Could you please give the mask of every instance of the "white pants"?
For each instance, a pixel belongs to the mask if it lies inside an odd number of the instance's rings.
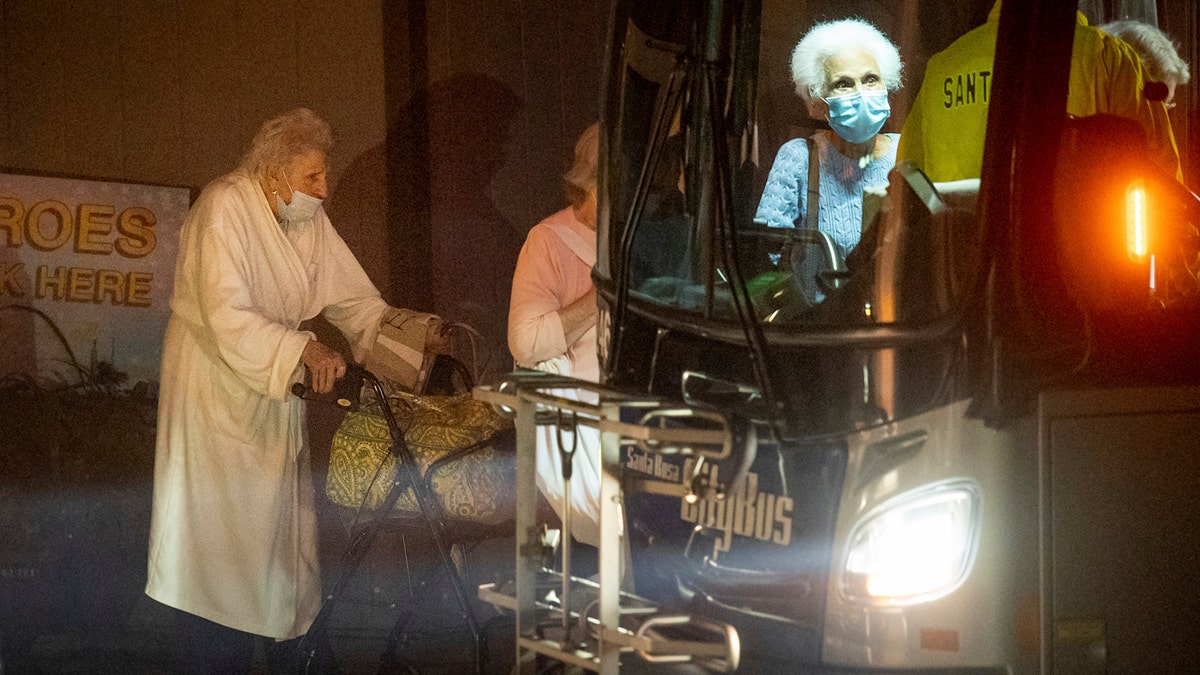
[[[600,530],[599,526],[601,453],[599,431],[593,427],[576,424],[573,431],[569,429],[560,431],[558,426],[540,426],[537,431],[537,468],[536,481],[538,487],[562,522],[566,524],[565,509],[570,511],[570,533],[576,540],[594,546],[599,546]],[[562,471],[563,461],[560,445],[569,451],[574,446],[570,484],[570,502],[564,506],[565,484]],[[559,391],[559,395],[570,395],[575,393]]]

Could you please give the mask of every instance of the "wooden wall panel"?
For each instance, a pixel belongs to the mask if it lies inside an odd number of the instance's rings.
[[[184,161],[184,118],[180,56],[180,39],[186,28],[179,23],[179,12],[175,3],[165,3],[154,0],[140,0],[122,4],[118,27],[119,41],[118,51],[122,70],[120,85],[122,133],[125,138],[121,150],[123,177],[128,180],[154,183],[187,184],[181,171]]]
[[[69,11],[63,13],[53,25],[63,72],[74,76],[65,78],[57,105],[61,107],[66,119],[72,121],[60,129],[67,147],[65,162],[70,164],[70,169],[83,175],[114,176],[121,174],[123,139],[121,116],[121,62],[118,50],[122,36],[115,40],[113,34],[97,27],[118,25],[117,14],[109,3],[69,2]]]
[[[385,126],[382,40],[382,15],[379,3],[358,1],[351,4],[353,11],[341,12],[338,22],[332,20],[330,7],[310,8],[297,18],[293,45],[305,47],[296,49],[296,72],[304,75],[298,79],[296,98],[319,111],[333,125],[336,147],[331,158],[332,189],[337,188],[337,179],[343,175],[343,169],[359,155],[382,141],[380,132]]]
[[[233,166],[257,125],[270,115],[299,104],[316,105],[324,98],[353,112],[351,123],[376,127],[368,134],[381,137],[382,103],[377,101],[375,115],[362,115],[373,106],[350,103],[345,88],[355,86],[355,95],[376,100],[382,88],[377,3],[354,3],[373,12],[352,11],[331,24],[327,7],[306,14],[292,12],[294,4],[282,1],[247,3],[223,1],[162,3],[143,0],[108,3],[79,2],[46,7],[44,3],[5,0],[4,15],[6,89],[24,94],[6,98],[5,165],[44,172],[199,185]],[[330,44],[321,38],[347,34],[366,37]],[[371,89],[357,86],[367,78],[375,84]],[[353,73],[361,77],[334,77],[333,73]],[[374,58],[360,59],[364,49],[375,54]],[[370,29],[361,29],[364,15]]]
[[[270,116],[300,103],[297,88],[300,75],[296,70],[292,3],[278,0],[247,3],[236,0],[204,0],[181,3],[180,24],[191,28],[181,36],[180,62],[185,120],[185,163],[182,174],[189,184],[202,185],[235,167],[258,126]]]
[[[379,0],[300,4],[279,0],[248,3],[232,0],[132,0],[49,4],[32,0],[0,0],[4,44],[2,70],[4,98],[0,100],[0,164],[10,170],[186,185],[197,188],[234,167],[259,124],[268,117],[298,105],[309,105],[325,116],[334,127],[337,147],[330,163],[333,182],[358,154],[383,140],[385,126],[381,10]]]
[[[59,20],[53,13],[40,11],[40,3],[35,0],[4,0],[4,48],[8,63],[4,88],[9,118],[8,136],[4,144],[8,151],[7,163],[11,169],[57,172],[68,172],[74,167],[69,158],[67,138],[63,133],[68,121],[68,114],[61,102],[66,90],[67,77],[61,55],[66,40],[59,30]]]
[[[563,9],[552,0],[525,0],[543,20],[530,22],[522,32],[524,68],[526,75],[521,94],[527,103],[521,140],[532,184],[523,217],[527,229],[544,216],[563,207],[561,176],[569,161],[569,149],[574,144],[568,139],[562,118],[566,107],[580,105],[595,108],[594,102],[577,100],[582,96],[569,96],[563,89],[563,62],[556,46],[569,39],[561,34]]]
[[[15,91],[9,88],[14,82],[9,74],[12,69],[11,48],[0,49],[0,85],[4,85],[0,90],[0,167],[10,166],[11,162],[11,144],[10,140],[13,134],[13,128],[10,110],[12,106],[9,102],[13,96],[21,96],[21,92]],[[2,20],[4,7],[3,0],[0,0],[0,44],[11,45],[8,22]]]
[[[382,8],[380,2],[357,0],[336,9],[325,3],[305,3],[297,18],[292,43],[304,47],[295,49],[296,72],[304,75],[297,79],[294,100],[319,112],[332,125],[335,145],[330,160],[329,200],[327,210],[338,229],[369,275],[386,295],[391,295],[389,270],[392,266],[387,239],[386,195],[387,175],[382,160],[387,120],[385,101]]]

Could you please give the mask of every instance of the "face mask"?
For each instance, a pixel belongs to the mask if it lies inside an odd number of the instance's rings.
[[[842,138],[852,143],[864,143],[876,135],[890,115],[890,108],[886,91],[861,91],[825,99],[829,109],[828,119],[831,127]]]
[[[285,180],[292,194],[291,204],[285,204],[280,196],[276,194],[276,203],[279,215],[282,221],[290,223],[297,223],[311,221],[314,217],[323,200],[311,196],[291,188],[290,183],[285,174]]]

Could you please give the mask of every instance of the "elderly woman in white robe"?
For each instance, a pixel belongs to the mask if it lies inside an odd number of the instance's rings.
[[[326,163],[331,144],[330,126],[310,110],[300,108],[264,123],[239,169],[210,183],[196,201],[183,224],[162,363],[147,595],[177,610],[183,640],[180,667],[197,672],[245,672],[252,664],[255,635],[282,641],[302,637],[317,614],[322,598],[317,555],[317,528],[304,419],[305,403],[289,391],[308,372],[310,388],[327,393],[348,368],[342,356],[299,325],[321,313],[345,335],[360,361],[377,336],[381,322],[400,311],[387,306],[320,206],[326,195]],[[440,347],[436,329],[426,348]]]

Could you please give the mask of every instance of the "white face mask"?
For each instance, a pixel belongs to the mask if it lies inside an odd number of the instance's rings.
[[[286,204],[278,194],[275,195],[278,213],[281,220],[288,223],[299,223],[311,221],[314,217],[323,200],[292,189],[285,173],[285,180],[292,194],[292,200],[290,204]]]

